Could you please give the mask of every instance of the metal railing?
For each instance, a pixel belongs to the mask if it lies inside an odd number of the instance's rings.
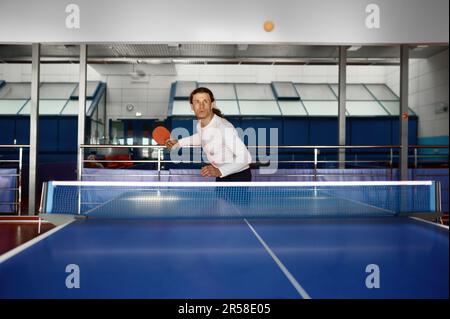
[[[315,181],[319,175],[318,172],[320,164],[356,164],[360,165],[377,164],[383,167],[391,170],[390,179],[394,168],[395,160],[400,156],[394,152],[402,147],[398,145],[369,145],[347,146],[335,146],[326,145],[322,146],[247,146],[250,151],[259,149],[274,150],[278,155],[280,150],[312,150],[313,154],[300,154],[303,156],[311,156],[311,160],[269,160],[273,163],[286,164],[311,164],[314,174],[294,174],[280,175],[280,177],[309,176],[313,176]],[[151,145],[80,145],[83,152],[79,152],[82,157],[78,159],[78,169],[81,173],[85,163],[156,163],[157,169],[157,174],[126,174],[126,176],[150,176],[157,177],[160,181],[162,167],[164,163],[200,164],[204,162],[200,161],[190,160],[189,161],[175,160],[177,161],[164,159],[165,146]],[[97,159],[93,160],[85,159],[83,154],[85,149],[149,149],[156,150],[156,158],[150,159],[131,159],[121,160],[113,159],[109,160],[103,159]],[[358,154],[346,154],[346,160],[344,161],[325,159],[320,159],[321,151],[328,151],[327,155],[334,153],[337,155],[339,151],[346,150],[359,150],[373,150],[377,156],[383,155],[386,159],[357,159]],[[448,154],[419,154],[418,150],[425,149],[448,149],[448,145],[411,145],[408,147],[412,154],[408,155],[412,162],[412,167],[417,168],[421,158],[436,157],[447,157],[446,163],[448,164]],[[267,163],[257,162],[252,163],[257,167],[264,167]],[[172,174],[169,176],[189,176],[192,174]],[[200,146],[191,146],[185,148],[200,149]],[[99,174],[85,174],[85,176],[95,176]],[[364,153],[365,158],[372,153]],[[386,150],[386,154],[379,151]],[[329,152],[333,150],[338,150],[335,152]],[[436,161],[428,161],[433,163]],[[295,152],[290,153],[295,154]]]
[[[0,187],[0,192],[6,191],[7,192],[14,191],[14,198],[13,202],[1,202],[0,200],[0,205],[13,205],[14,209],[14,213],[21,215],[22,210],[21,206],[22,202],[22,182],[23,160],[23,152],[25,148],[29,148],[29,145],[20,145],[15,144],[11,145],[0,145],[0,152],[3,154],[0,154],[0,168],[2,168],[2,164],[6,163],[6,167],[10,168],[12,167],[18,169],[16,174],[0,174],[0,176],[5,177],[15,177],[16,179],[15,187]],[[5,153],[1,151],[5,149],[12,149],[18,151],[18,159],[4,159]]]
[[[377,164],[389,169],[384,177],[391,179],[393,175],[392,171],[399,156],[397,151],[402,147],[395,145],[385,145],[333,146],[326,145],[322,146],[248,146],[249,150],[255,150],[259,149],[272,150],[277,153],[281,150],[295,154],[294,150],[312,150],[309,154],[302,153],[301,156],[310,157],[305,160],[285,160],[271,159],[272,162],[283,164],[300,163],[311,165],[313,170],[313,174],[297,174],[293,173],[273,175],[278,178],[306,176],[312,176],[314,180],[321,176],[318,171],[321,164],[360,164],[364,165]],[[150,176],[157,177],[160,181],[164,163],[201,164],[202,160],[196,161],[192,160],[184,161],[163,159],[167,147],[155,145],[97,145],[81,145],[82,152],[78,159],[77,170],[82,174],[85,163],[156,163],[156,174],[131,174],[129,170],[125,176]],[[28,149],[30,145],[0,145],[0,167],[17,168],[17,174],[4,174],[0,176],[16,177],[16,187],[0,187],[0,192],[7,191],[14,191],[14,202],[0,202],[0,205],[14,205],[14,211],[20,215],[22,211],[22,182],[24,149]],[[448,145],[409,145],[409,151],[410,167],[417,168],[421,164],[434,164],[438,163],[448,167]],[[84,149],[109,149],[141,149],[154,150],[157,158],[141,159],[130,158],[125,160],[111,159],[113,160],[99,159],[92,160],[84,159]],[[322,154],[330,155],[334,154],[337,159],[339,150],[373,150],[376,153],[364,153],[365,159],[358,158],[358,154],[346,154],[346,161],[319,158]],[[2,150],[17,150],[18,154],[15,158],[11,158],[10,154]],[[370,159],[366,157],[374,154],[378,156],[383,155],[384,159]],[[198,174],[172,174],[168,176],[198,176]],[[435,154],[420,154],[426,150],[434,150]],[[256,161],[253,165],[265,167],[265,163]],[[367,176],[367,174],[349,174],[353,176]],[[441,150],[447,150],[447,153],[436,153]],[[188,148],[197,149],[202,148],[197,146]],[[438,162],[433,158],[441,158]],[[93,176],[97,174],[84,174]],[[380,152],[384,149],[386,153]]]

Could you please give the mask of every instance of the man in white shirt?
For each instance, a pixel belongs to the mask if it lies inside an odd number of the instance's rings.
[[[251,156],[247,148],[238,135],[236,130],[233,125],[224,118],[220,110],[215,107],[215,100],[213,94],[208,88],[201,87],[194,90],[190,96],[190,101],[191,107],[198,121],[196,134],[179,140],[166,140],[166,146],[170,149],[173,147],[196,146],[201,146],[205,152],[208,160],[212,164],[204,166],[201,170],[201,176],[208,177],[216,177],[216,181],[251,181],[251,171],[249,165],[251,162]]]

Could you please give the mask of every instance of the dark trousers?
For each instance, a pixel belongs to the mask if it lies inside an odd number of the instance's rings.
[[[252,180],[251,169],[249,168],[245,170],[240,172],[229,175],[223,178],[217,177],[216,180],[218,182],[249,182]]]

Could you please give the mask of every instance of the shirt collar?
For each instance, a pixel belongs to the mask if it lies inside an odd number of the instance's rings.
[[[212,123],[215,122],[217,117],[216,114],[213,114],[213,116],[211,120],[205,127],[201,127],[200,121],[199,124],[200,128],[203,130],[209,127],[210,126],[212,126]]]

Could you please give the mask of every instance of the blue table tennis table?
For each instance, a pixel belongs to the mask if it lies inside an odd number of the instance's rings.
[[[196,188],[186,187],[167,194],[166,188],[151,189],[121,190],[119,196],[110,186],[103,195],[81,201],[81,197],[93,195],[90,188],[82,195],[79,186],[73,188],[71,199],[59,200],[56,187],[52,185],[45,198],[52,198],[52,203],[46,202],[47,211],[66,214],[65,209],[87,217],[73,219],[40,236],[27,247],[20,247],[6,256],[0,256],[0,298],[202,298],[262,299],[269,298],[448,298],[449,227],[398,214],[390,216],[384,199],[401,198],[392,191],[379,193],[375,201],[383,201],[382,208],[375,208],[372,201],[374,190],[367,192],[364,205],[344,185],[342,193],[348,195],[347,200],[329,189],[324,192],[316,186],[307,186],[308,196],[317,196],[313,201],[308,197],[298,198],[290,186],[282,186],[283,192],[271,198],[258,187],[238,193],[223,193],[215,186]],[[353,204],[366,209],[365,214],[342,216],[340,201],[345,201],[350,212]],[[100,216],[115,209],[123,210],[122,205],[128,205],[134,212],[133,218],[116,215]],[[180,215],[176,218],[161,218],[160,214],[171,214],[173,210],[185,212],[187,205],[196,215]],[[434,190],[426,190],[430,201],[422,204],[432,208]],[[303,210],[319,216],[292,213]],[[423,198],[414,189],[415,200]],[[416,203],[417,211],[425,209]],[[296,203],[293,210],[286,208]],[[189,198],[183,193],[190,191]],[[271,216],[263,215],[270,210]],[[231,216],[220,215],[228,212]]]

